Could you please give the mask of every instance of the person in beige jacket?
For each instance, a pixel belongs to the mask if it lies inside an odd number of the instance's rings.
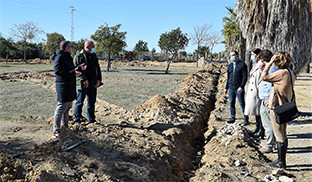
[[[281,105],[290,101],[292,97],[293,93],[293,88],[295,80],[295,77],[293,73],[289,68],[291,64],[292,60],[291,55],[287,52],[282,51],[277,53],[272,57],[270,62],[266,66],[261,76],[261,80],[273,83],[273,88],[271,91],[269,99],[270,117],[272,123],[273,131],[277,141],[278,159],[269,164],[270,166],[275,167],[282,168],[286,168],[286,155],[288,144],[287,135],[286,131],[287,123],[282,124],[280,125],[276,123],[275,115],[272,109],[276,106]],[[279,70],[273,73],[268,74],[270,67],[274,64]],[[276,103],[274,102],[274,98],[276,99]],[[291,82],[291,78],[292,80],[292,85]]]

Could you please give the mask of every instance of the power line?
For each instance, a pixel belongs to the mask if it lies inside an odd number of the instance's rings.
[[[82,11],[78,10],[77,9],[77,13],[82,15],[82,17],[87,19],[88,21],[92,21],[102,23],[102,24],[106,22],[105,21],[97,17],[90,14],[83,13]]]
[[[9,1],[5,1],[4,4],[8,6],[15,7],[19,7],[24,8],[28,10],[30,9],[42,11],[46,12],[55,13],[62,13],[66,14],[66,12],[61,10],[60,9],[55,7],[51,7],[51,5],[45,4],[41,4],[37,2],[35,3],[31,1],[21,1],[11,0]]]

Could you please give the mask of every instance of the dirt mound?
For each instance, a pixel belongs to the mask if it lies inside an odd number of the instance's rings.
[[[23,166],[22,167],[22,162],[16,160],[11,157],[7,154],[0,153],[0,181],[8,181],[13,180],[24,179],[25,177],[24,172],[25,170]]]
[[[55,76],[51,73],[49,73],[53,71],[51,70],[48,70],[44,71],[40,71],[24,72],[8,73],[4,73],[0,75],[0,80],[5,81],[19,81],[24,82],[24,81],[33,83],[38,84],[44,88],[50,88],[55,90],[55,86],[54,86],[53,82],[49,82],[48,80],[54,80],[55,78]]]
[[[257,149],[256,144],[249,135],[246,129],[239,124],[235,123],[236,124],[227,124],[218,129],[212,131],[214,135],[205,146],[203,152],[204,154],[201,160],[201,167],[196,171],[195,176],[190,179],[190,181],[238,181],[236,182],[244,181],[255,182],[263,180],[268,181],[275,181],[272,179],[283,181],[286,179],[292,181],[295,176],[294,175],[283,170],[278,170],[267,165],[268,159]],[[210,131],[205,134],[212,133]]]
[[[50,61],[49,59],[43,59],[38,58],[34,59],[29,59],[25,61],[28,63],[43,63],[47,64],[51,62]],[[1,59],[0,62],[13,62],[17,63],[20,62],[24,62],[24,63],[26,62],[22,59],[11,59],[5,60],[7,59]],[[53,64],[53,59],[52,62]]]
[[[28,151],[18,159],[13,159],[8,156],[1,157],[8,162],[1,163],[0,169],[3,169],[2,180],[8,179],[12,180],[25,179],[28,181],[122,181],[159,181],[163,179],[170,181],[178,181],[177,175],[171,175],[170,172],[176,171],[170,166],[175,165],[179,167],[180,163],[172,157],[183,159],[182,154],[175,152],[173,143],[161,135],[151,130],[135,128],[131,126],[105,126],[98,123],[88,125],[84,125],[77,127],[72,130],[62,130],[60,140],[50,141],[39,146],[35,146],[32,150]],[[69,147],[86,139],[84,143],[68,152],[64,151]],[[7,165],[17,163],[21,165]],[[22,172],[17,173],[16,169]]]
[[[0,77],[1,80],[6,80],[19,79],[23,80],[36,79],[46,80],[49,79],[53,79],[55,78],[54,74],[50,73],[51,72],[54,70],[47,70],[45,71],[40,71],[24,72],[6,73],[1,74]]]
[[[245,128],[237,124],[232,124],[228,125],[225,125],[216,131],[216,136],[212,137],[210,141],[205,145],[204,150],[204,154],[201,160],[202,167],[196,171],[195,176],[190,181],[250,181],[257,181],[262,178],[264,178],[263,174],[269,174],[268,169],[265,158],[258,150],[256,150],[255,144],[249,135]]]
[[[157,62],[147,61],[142,62],[144,61],[139,62],[141,61],[137,61],[125,62],[118,61],[116,62],[112,62],[112,66],[133,66],[148,67],[163,67],[163,65],[159,64]],[[100,64],[105,65],[107,64],[107,61],[100,61]]]

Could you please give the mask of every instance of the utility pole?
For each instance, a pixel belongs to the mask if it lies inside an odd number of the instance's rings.
[[[73,13],[75,10],[73,6],[70,6],[71,10],[70,12],[71,14],[71,41],[75,40],[74,39],[74,14]]]

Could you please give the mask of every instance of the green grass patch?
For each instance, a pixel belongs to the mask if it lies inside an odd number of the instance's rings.
[[[56,105],[56,94],[52,90],[48,90],[41,87],[37,85],[23,82],[0,82],[0,103],[1,101],[0,110],[0,114],[2,118],[8,120],[23,119],[28,120],[32,120],[32,118],[40,118],[44,119],[53,115]]]
[[[53,64],[49,65],[51,64],[37,63],[13,63],[15,62],[3,63],[4,62],[0,63],[0,73],[20,72],[25,72],[38,71],[49,70],[53,70]]]
[[[126,109],[131,110],[136,106],[143,103],[147,100],[153,96],[157,94],[164,95],[169,94],[181,88],[178,85],[188,74],[195,71],[195,68],[191,68],[175,67],[170,70],[169,74],[164,74],[164,68],[136,67],[118,67],[117,69],[114,69],[110,72],[103,72],[102,76],[104,85],[98,89],[98,97],[108,102],[122,107]]]

